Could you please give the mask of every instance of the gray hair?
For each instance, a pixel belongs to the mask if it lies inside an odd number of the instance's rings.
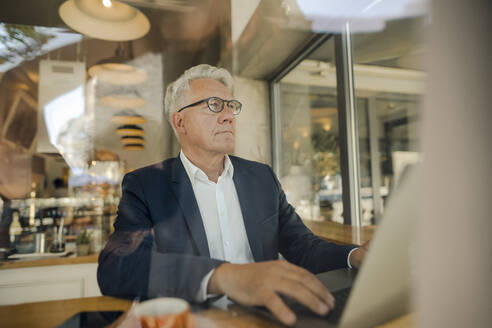
[[[176,111],[187,104],[183,104],[183,93],[191,88],[190,87],[189,83],[194,80],[201,79],[212,79],[220,82],[226,86],[232,94],[233,90],[233,79],[230,73],[225,68],[219,68],[206,64],[201,64],[190,68],[183,73],[179,78],[168,86],[165,95],[165,114],[176,136],[179,137],[172,123],[172,113]]]

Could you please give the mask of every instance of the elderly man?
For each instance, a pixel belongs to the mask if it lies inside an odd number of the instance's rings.
[[[182,147],[178,157],[128,173],[121,184],[123,192],[115,225],[115,231],[99,258],[98,281],[103,294],[132,298],[136,297],[177,296],[197,303],[223,295],[245,305],[264,305],[285,324],[293,324],[297,318],[283,302],[279,294],[290,296],[320,314],[326,314],[334,305],[334,298],[312,274],[345,267],[361,265],[366,249],[328,243],[315,236],[308,230],[287,200],[278,180],[269,166],[228,155],[234,151],[235,118],[241,111],[243,105],[232,97],[232,78],[226,70],[206,65],[199,65],[188,70],[166,90],[165,111]],[[288,261],[278,260],[279,252]]]

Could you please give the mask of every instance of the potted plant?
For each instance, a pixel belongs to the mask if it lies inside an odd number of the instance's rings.
[[[84,229],[78,236],[76,240],[76,246],[77,256],[85,256],[89,254],[90,243],[91,239],[91,233],[88,231]]]

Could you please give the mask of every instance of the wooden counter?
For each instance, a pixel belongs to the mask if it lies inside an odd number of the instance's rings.
[[[341,244],[351,244],[360,245],[371,238],[375,230],[375,226],[367,226],[360,229],[360,233],[358,233],[356,229],[351,226],[329,221],[312,221],[304,220],[304,224],[315,234],[330,242],[335,242]],[[93,254],[88,256],[61,258],[54,258],[34,260],[16,261],[0,262],[0,270],[5,269],[24,268],[31,267],[48,266],[72,264],[93,263],[97,263],[98,259],[98,254]]]
[[[330,221],[314,221],[304,220],[303,223],[316,235],[328,241],[343,244],[351,244],[360,245],[371,239],[376,229],[376,226],[366,226],[359,229],[350,225],[346,225]]]
[[[26,268],[30,267],[51,266],[60,265],[75,264],[94,263],[98,263],[98,254],[87,255],[89,256],[65,257],[51,258],[35,260],[11,261],[0,262],[0,270],[5,269]]]
[[[104,296],[102,297],[95,297],[64,300],[43,302],[29,303],[16,305],[0,306],[0,315],[2,319],[1,327],[56,327],[75,314],[84,311],[103,311],[120,310],[125,311],[129,309],[131,305],[130,301]]]
[[[96,297],[56,301],[43,302],[6,306],[0,306],[1,327],[56,327],[76,313],[84,311],[117,311],[115,310],[127,311],[131,306],[131,301],[105,296]],[[242,327],[256,328],[277,327],[285,327],[267,318],[239,307],[234,306],[226,310],[223,310],[214,308],[194,313],[196,328],[219,328]],[[412,327],[412,316],[408,315],[388,323],[380,327],[389,328],[401,328]]]

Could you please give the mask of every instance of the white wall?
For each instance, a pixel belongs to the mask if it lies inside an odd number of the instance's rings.
[[[235,155],[251,160],[269,164],[271,165],[271,130],[269,100],[269,92],[268,83],[264,81],[243,78],[235,76],[234,79],[234,97],[240,101],[243,105],[242,111],[236,118],[236,138]]]
[[[232,40],[234,44],[237,41],[259,4],[261,0],[231,0],[231,18]]]

